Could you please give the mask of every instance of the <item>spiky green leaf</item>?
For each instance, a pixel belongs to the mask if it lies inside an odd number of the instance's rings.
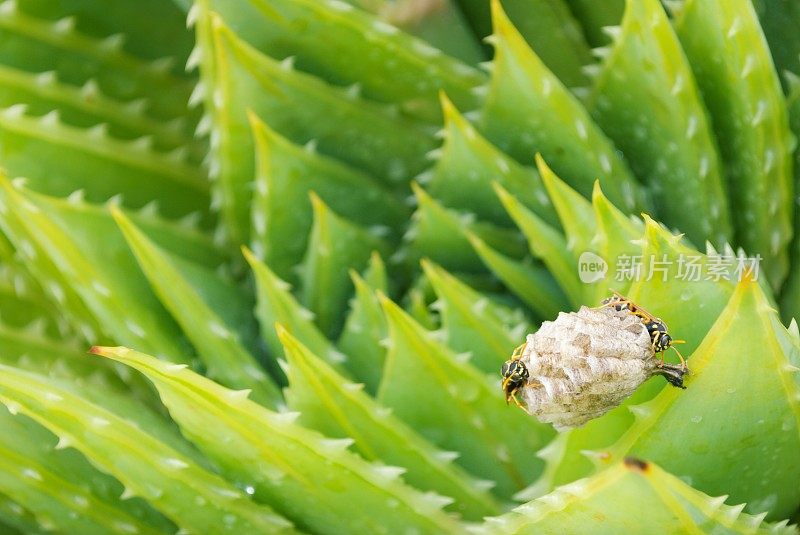
[[[210,223],[208,185],[201,171],[184,161],[180,153],[162,153],[151,148],[152,138],[144,137],[128,141],[118,140],[109,135],[103,125],[84,129],[64,124],[56,111],[37,117],[27,113],[24,104],[15,104],[0,111],[0,156],[10,177],[26,177],[26,182],[32,189],[55,196],[64,197],[80,190],[77,194],[92,202],[103,202],[117,195],[126,207],[141,208],[151,202],[159,203],[165,215],[176,219],[198,211],[205,226]]]
[[[103,348],[98,350],[104,355],[124,363],[142,372],[153,382],[172,415],[187,436],[207,455],[217,463],[228,478],[253,485],[255,501],[268,501],[280,512],[296,522],[298,527],[321,533],[372,533],[414,528],[421,533],[460,533],[463,527],[439,509],[442,505],[398,481],[396,473],[384,471],[346,450],[351,440],[327,439],[292,422],[292,415],[275,413],[248,400],[238,392],[228,390],[186,369],[176,370],[153,358],[124,348]],[[229,455],[233,446],[238,455]]]
[[[486,79],[479,70],[440,52],[429,44],[408,34],[368,13],[342,1],[294,0],[249,0],[232,4],[226,1],[210,0],[209,5],[218,12],[234,30],[262,51],[274,57],[296,56],[300,68],[340,85],[359,84],[366,96],[379,101],[403,104],[408,112],[432,119],[438,116],[437,91],[443,89],[461,106],[472,109],[478,104],[472,90]],[[296,31],[299,24],[305,29],[301,32]]]
[[[255,191],[252,210],[253,250],[263,253],[263,259],[285,280],[296,280],[293,270],[301,261],[307,246],[313,220],[312,205],[307,194],[313,191],[336,213],[360,225],[385,227],[388,233],[395,233],[408,216],[408,210],[400,198],[365,174],[338,161],[293,144],[256,118],[252,118],[257,158],[257,170],[254,187]]]
[[[281,373],[277,368],[277,359],[283,355],[283,348],[275,331],[276,322],[282,324],[313,352],[341,370],[341,364],[346,358],[320,330],[313,321],[314,314],[300,304],[290,290],[291,286],[280,278],[265,264],[259,260],[247,249],[242,250],[252,270],[256,285],[256,296],[257,300],[255,315],[259,322],[262,336],[273,358],[270,364],[275,371]]]
[[[2,366],[0,377],[0,401],[11,410],[25,414],[47,428],[66,443],[82,452],[95,466],[119,479],[125,486],[128,495],[142,497],[181,527],[192,531],[220,530],[224,531],[252,530],[265,533],[291,533],[290,524],[267,507],[253,503],[241,491],[221,477],[201,467],[192,460],[140,429],[131,422],[60,387],[52,381],[37,375]],[[177,374],[180,366],[164,364],[163,368]]]
[[[690,360],[690,371],[686,391],[669,387],[649,402],[633,408],[637,420],[616,443],[608,448],[609,458],[614,459],[630,454],[653,460],[679,476],[689,477],[697,489],[713,494],[724,492],[730,495],[731,503],[748,502],[747,510],[754,513],[767,512],[770,518],[784,518],[793,511],[800,495],[796,482],[800,468],[800,386],[793,375],[798,371],[791,364],[779,337],[785,332],[759,285],[746,277],[738,285],[732,297]],[[732,465],[742,467],[734,473],[726,469]],[[679,449],[682,453],[678,461],[675,454]]]
[[[653,464],[631,457],[591,478],[583,479],[562,487],[499,518],[489,519],[482,529],[475,530],[476,533],[506,535],[583,533],[587,531],[607,535],[641,530],[646,521],[647,529],[655,533],[714,533],[737,534],[796,533],[795,528],[786,526],[786,522],[774,526],[763,523],[763,515],[742,514],[742,507],[724,505],[725,496],[712,497],[695,490],[680,479]]]
[[[512,195],[497,184],[494,189],[508,212],[527,240],[531,253],[544,263],[565,293],[571,304],[576,305],[580,303],[583,290],[575,268],[577,264],[576,260],[568,249],[566,240],[560,232],[547,224],[532,212],[526,208]]]
[[[471,355],[469,361],[482,371],[492,374],[496,374],[505,360],[530,330],[526,320],[517,314],[515,325],[509,325],[509,321],[513,316],[510,310],[505,309],[460,281],[445,270],[427,261],[423,261],[422,265],[425,273],[438,297],[436,309],[441,313],[445,343],[455,351]]]
[[[169,72],[172,62],[142,59],[123,50],[123,38],[121,34],[106,35],[101,38],[84,33],[76,26],[74,17],[66,16],[57,20],[52,20],[24,12],[15,0],[5,0],[0,15],[0,29],[4,36],[0,49],[0,63],[26,71],[36,73],[55,71],[62,81],[80,87],[92,79],[106,95],[125,102],[134,102],[143,98],[139,104],[145,113],[156,119],[169,120],[186,116],[186,102],[191,90],[191,82]]]
[[[178,361],[187,361],[186,350],[180,345],[181,331],[160,304],[150,289],[123,237],[107,210],[86,204],[49,198],[14,188],[7,179],[0,180],[0,226],[23,253],[28,266],[74,326],[88,341],[117,340],[150,350],[161,355],[168,355]],[[166,223],[151,216],[131,216],[155,242],[187,259],[216,267],[224,258],[209,242],[207,238],[190,229]]]
[[[364,383],[367,391],[374,394],[377,390],[382,372],[386,349],[380,344],[387,337],[387,327],[375,291],[388,292],[385,275],[375,275],[384,268],[379,256],[373,253],[370,266],[363,277],[354,271],[350,273],[355,289],[355,295],[351,301],[350,310],[341,335],[336,344],[348,357],[344,364],[354,378]]]
[[[381,302],[388,320],[390,345],[377,400],[394,410],[396,415],[437,446],[460,452],[459,463],[477,476],[497,482],[496,493],[507,499],[538,474],[542,465],[531,453],[551,439],[554,433],[549,426],[538,424],[518,409],[504,405],[498,380],[492,381],[466,362],[460,361],[453,352],[434,340],[430,334],[396,305],[384,297]]]
[[[289,386],[286,396],[289,407],[300,412],[300,423],[333,438],[353,438],[355,450],[367,460],[395,465],[404,472],[403,479],[421,490],[432,491],[452,498],[456,501],[447,509],[459,513],[468,519],[477,520],[500,509],[484,488],[452,462],[450,453],[438,450],[369,396],[362,391],[363,385],[349,382],[284,330],[279,333],[284,346],[288,365]]]
[[[532,169],[521,165],[498,149],[487,140],[462,116],[446,96],[441,96],[445,119],[444,144],[433,168],[426,177],[423,184],[430,195],[447,207],[473,213],[482,220],[505,226],[511,224],[508,215],[492,192],[492,182],[496,181],[516,196],[520,201],[550,224],[557,224],[558,220],[538,174]]]
[[[720,246],[731,238],[731,226],[719,155],[704,105],[689,65],[666,15],[658,0],[628,1],[620,32],[597,77],[588,105],[594,118],[624,154],[634,173],[649,186],[658,215],[665,223],[679,228],[696,243],[701,244],[707,239]]]
[[[178,266],[178,260],[158,247],[119,210],[114,210],[113,215],[151,286],[161,302],[179,324],[197,350],[209,376],[232,388],[239,389],[251,389],[254,401],[274,407],[282,397],[276,385],[242,343],[237,329],[238,325],[229,323],[215,311],[207,300],[208,293],[218,293],[239,301],[239,307],[252,309],[252,305],[242,296],[237,296],[238,290],[233,286],[216,279],[216,275],[196,266],[191,266],[202,273],[203,277],[192,281],[185,277]],[[195,286],[201,280],[205,287],[216,291],[202,292]]]
[[[303,261],[301,279],[302,283],[301,300],[315,315],[315,319],[322,332],[331,337],[338,335],[344,322],[343,316],[353,289],[348,270],[365,268],[372,253],[376,251],[385,255],[390,249],[388,244],[379,237],[343,218],[333,212],[319,197],[312,193],[311,199],[314,215],[314,221],[305,257]]]
[[[389,183],[402,183],[419,173],[428,165],[424,155],[436,146],[431,134],[418,123],[393,113],[384,106],[369,102],[295,69],[290,61],[279,62],[260,53],[242,40],[223,23],[219,15],[204,8],[202,2],[197,4],[197,37],[201,60],[201,81],[195,94],[204,100],[207,113],[203,124],[211,130],[211,177],[217,180],[219,203],[226,227],[232,239],[246,242],[250,226],[251,183],[255,174],[254,148],[247,117],[248,108],[266,121],[270,127],[294,143],[316,143],[321,153],[335,157]]]
[[[548,270],[539,263],[535,263],[529,256],[521,261],[510,258],[489,247],[484,241],[469,232],[468,237],[475,251],[488,269],[496,277],[540,318],[551,318],[556,316],[558,312],[568,308],[568,300],[561,288]]]
[[[491,246],[507,255],[517,258],[523,257],[524,247],[520,236],[517,232],[475,219],[473,214],[448,209],[438,202],[419,186],[412,184],[412,188],[416,197],[418,206],[413,216],[411,227],[405,237],[410,243],[410,250],[417,258],[427,257],[449,269],[470,272],[484,271],[483,264],[470,244],[466,232],[474,234]]]
[[[498,0],[493,0],[493,11],[495,55],[488,95],[482,111],[479,126],[489,140],[522,163],[531,163],[535,153],[539,152],[566,181],[586,197],[590,195],[594,180],[600,179],[610,198],[627,209],[642,208],[645,202],[627,166],[617,153],[614,146],[593,121],[582,105],[545,66],[527,44],[505,15]]]
[[[794,178],[792,174],[793,154],[796,142],[790,131],[785,103],[778,76],[772,64],[767,44],[750,0],[733,0],[716,7],[701,1],[689,0],[682,9],[676,22],[676,31],[696,78],[715,130],[727,180],[731,212],[737,214],[733,221],[738,244],[751,254],[763,255],[763,268],[774,288],[779,288],[788,270],[788,253],[786,249],[792,234],[792,226]]]

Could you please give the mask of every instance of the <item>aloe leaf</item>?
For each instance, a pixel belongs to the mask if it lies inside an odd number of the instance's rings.
[[[516,325],[508,325],[507,321],[511,315],[510,310],[505,310],[468,286],[443,269],[423,259],[422,265],[425,273],[438,297],[436,307],[441,315],[446,344],[454,350],[470,355],[470,362],[484,372],[496,374],[513,349],[530,332],[530,327],[522,317],[517,317]]]
[[[0,363],[33,373],[46,374],[51,380],[57,380],[62,388],[70,389],[85,399],[107,409],[145,429],[153,436],[184,454],[199,459],[196,451],[192,449],[160,411],[161,407],[150,388],[137,377],[127,373],[125,368],[116,368],[88,359],[84,351],[76,349],[78,344],[44,337],[30,330],[19,330],[0,325]],[[41,438],[33,442],[42,443]]]
[[[0,492],[13,496],[17,502],[39,518],[46,518],[59,530],[65,532],[97,534],[133,532],[147,534],[166,533],[170,531],[169,523],[151,510],[148,514],[142,507],[131,507],[131,502],[123,502],[116,496],[103,495],[101,485],[109,486],[108,478],[98,473],[82,459],[65,452],[54,450],[55,442],[52,435],[31,421],[13,417],[3,408],[1,418],[3,432],[0,441]]]
[[[540,472],[542,465],[531,453],[549,441],[554,433],[549,426],[538,424],[520,410],[512,410],[503,403],[500,388],[475,368],[460,360],[443,345],[433,340],[431,335],[394,303],[382,296],[381,302],[388,321],[390,345],[378,394],[379,402],[393,409],[396,415],[437,446],[460,452],[459,464],[477,476],[497,482],[496,494],[507,499]]]
[[[189,456],[196,454],[180,436],[175,427],[163,417],[161,406],[155,398],[152,389],[137,376],[128,373],[126,368],[108,366],[103,362],[98,362],[87,359],[82,342],[63,336],[56,338],[43,331],[41,322],[36,322],[24,328],[14,328],[0,321],[0,363],[35,373],[45,374],[52,379],[59,381],[62,387],[72,389],[86,399],[110,410],[116,414],[134,422],[154,436]]]
[[[502,0],[502,6],[527,43],[553,72],[570,87],[585,86],[586,80],[580,68],[591,61],[589,49],[579,27],[566,6],[563,0],[549,1],[533,0]],[[478,35],[484,37],[491,33],[491,11],[489,2],[469,0],[457,0]]]
[[[0,225],[22,253],[31,270],[76,329],[89,341],[98,339],[115,340],[150,349],[158,354],[171,356],[175,360],[185,359],[185,349],[180,345],[181,331],[152,293],[121,233],[108,212],[97,207],[49,198],[15,188],[5,178],[0,183]],[[191,230],[161,222],[150,216],[139,216],[134,219],[158,244],[187,258],[216,266],[223,258],[204,238]]]
[[[275,331],[275,324],[279,323],[283,325],[306,346],[317,355],[321,357],[341,371],[342,362],[346,360],[346,356],[337,350],[333,344],[313,322],[314,314],[300,304],[290,290],[291,286],[280,278],[265,264],[259,260],[247,249],[243,249],[243,253],[251,268],[255,279],[257,303],[255,313],[261,328],[261,334],[273,358],[273,371],[281,372],[277,368],[277,359],[283,355],[283,347]]]
[[[88,360],[80,349],[80,342],[63,338],[56,338],[42,331],[42,323],[34,323],[24,328],[17,328],[4,321],[0,323],[0,362],[33,371],[39,370],[53,377],[94,377],[99,383],[122,390],[126,389],[125,383],[110,367],[97,365]]]
[[[153,244],[120,210],[114,210],[113,215],[141,268],[161,302],[179,324],[197,350],[209,376],[228,386],[238,389],[251,389],[254,401],[273,407],[281,399],[281,395],[276,385],[263,370],[254,356],[243,346],[235,326],[220,317],[189,280],[185,278],[167,253]],[[215,275],[206,272],[203,283],[210,285]]]
[[[550,199],[557,213],[567,241],[567,247],[572,254],[577,257],[580,253],[589,249],[593,240],[594,231],[596,223],[591,203],[584,197],[561,180],[538,153],[535,157],[536,165]]]
[[[800,36],[796,31],[797,26],[800,22],[800,6],[792,2],[777,2],[766,0],[753,0],[753,6],[758,15],[760,24],[768,43],[776,69],[780,73],[787,71],[800,75]],[[783,85],[788,94],[790,88],[788,82]]]
[[[593,47],[600,47],[611,43],[609,36],[603,32],[603,27],[619,25],[624,13],[625,0],[610,0],[600,3],[590,0],[565,0],[565,2],[582,28],[584,34],[589,45]]]
[[[433,331],[441,327],[439,318],[431,308],[433,298],[429,295],[432,291],[427,277],[422,274],[417,277],[413,286],[407,291],[403,305],[405,310],[412,319],[425,329]],[[381,345],[388,348],[390,344],[390,340],[388,336],[382,341]],[[381,313],[385,321],[385,316],[382,311]],[[381,370],[381,379],[383,376],[383,370]],[[388,333],[388,324],[386,328]]]
[[[396,473],[368,463],[346,450],[351,440],[328,439],[294,423],[292,415],[272,412],[248,400],[238,392],[228,390],[186,369],[175,370],[151,357],[123,348],[97,348],[103,355],[124,363],[142,372],[154,383],[167,407],[184,432],[207,456],[215,461],[230,479],[247,482],[253,486],[255,500],[269,502],[280,512],[296,522],[300,528],[322,533],[374,533],[378,531],[392,532],[414,528],[420,533],[462,533],[464,527],[440,510],[440,501],[422,494],[399,482]],[[237,455],[230,455],[233,447]]]
[[[704,255],[682,243],[679,235],[674,235],[646,216],[642,254],[643,262],[652,263],[643,269],[652,273],[632,283],[629,292],[640,304],[663,319],[677,338],[686,340],[686,345],[679,348],[690,354],[694,352],[725,308],[734,292],[737,278],[743,277],[746,264],[730,266],[730,278],[717,278],[712,274],[717,257],[724,253]],[[702,310],[702,314],[687,315],[685,310]]]
[[[800,263],[800,232],[796,229],[800,229],[800,212],[795,210],[794,227],[795,231],[790,250],[791,260],[791,267],[784,285],[781,290],[781,312],[787,324],[792,318],[800,317],[800,272],[797,268]],[[786,105],[789,115],[790,128],[795,137],[800,137],[800,79],[796,76],[788,76],[790,87],[786,100]],[[800,190],[800,151],[795,147],[794,156],[794,168],[795,190]]]
[[[211,130],[211,153],[210,174],[217,182],[220,206],[226,226],[234,241],[246,242],[250,225],[251,183],[255,174],[254,147],[248,123],[247,110],[265,119],[271,128],[292,142],[302,144],[313,142],[322,154],[336,158],[394,186],[404,183],[427,167],[426,153],[435,148],[435,141],[430,133],[417,122],[395,115],[385,106],[368,102],[345,90],[331,86],[313,77],[295,70],[290,61],[279,62],[261,54],[243,41],[227,27],[216,13],[209,12],[198,3],[197,29],[202,77],[195,94],[198,99],[205,99],[207,115],[202,124]]]
[[[35,324],[42,334],[46,333],[51,336],[57,336],[69,333],[69,326],[63,317],[49,301],[40,285],[23,269],[21,264],[13,258],[0,254],[2,261],[0,265],[0,314],[3,322],[10,326],[20,328]]]
[[[170,71],[172,61],[144,60],[122,50],[123,40],[121,33],[102,38],[94,37],[83,33],[75,27],[75,18],[67,17],[53,21],[25,13],[18,8],[15,0],[6,0],[0,13],[0,29],[4,34],[4,40],[0,47],[0,62],[8,66],[31,72],[56,71],[63,82],[80,86],[93,79],[104,93],[118,100],[132,102],[143,98],[143,111],[153,118],[167,120],[186,116],[186,103],[191,90],[191,81],[173,75]]]
[[[254,251],[263,253],[263,258],[283,279],[292,280],[296,277],[293,269],[301,262],[308,243],[308,236],[312,228],[313,214],[308,195],[312,190],[339,215],[365,226],[379,226],[397,229],[405,222],[409,214],[401,199],[367,175],[329,157],[291,143],[258,119],[252,119],[257,158],[254,199],[252,208]],[[291,240],[284,239],[289,234],[295,237]]]
[[[299,68],[339,85],[358,84],[366,97],[380,101],[403,104],[408,113],[431,119],[438,117],[437,92],[442,88],[461,106],[471,110],[478,105],[478,98],[471,90],[485,81],[484,75],[475,68],[445,54],[422,40],[402,32],[398,28],[344,2],[307,0],[250,0],[233,4],[224,1],[210,0],[210,4],[236,32],[264,53],[277,58],[296,55]],[[304,32],[297,32],[296,24],[302,24]],[[338,44],[333,49],[329,44],[333,42]]]
[[[792,233],[793,197],[794,181],[792,173],[793,153],[796,142],[790,131],[785,103],[778,76],[772,64],[768,47],[750,0],[734,0],[717,9],[703,2],[690,0],[682,8],[676,21],[676,31],[697,80],[712,121],[725,167],[731,210],[738,215],[734,220],[737,242],[751,254],[760,253],[763,257],[763,268],[774,288],[778,288],[788,272],[788,246]]]
[[[1,528],[10,535],[42,535],[48,532],[46,528],[55,529],[52,521],[48,518],[37,517],[7,496],[0,494],[0,512]]]
[[[745,277],[738,285],[726,307],[690,359],[691,374],[687,380],[687,390],[666,388],[650,402],[632,408],[637,420],[616,443],[608,448],[606,457],[613,460],[629,454],[651,459],[677,475],[690,478],[697,489],[713,494],[728,492],[732,503],[748,502],[747,510],[754,513],[768,512],[769,518],[784,518],[793,512],[800,497],[795,483],[800,469],[798,421],[800,417],[800,385],[792,375],[798,370],[791,365],[780,338],[787,335],[757,282]],[[731,465],[743,467],[734,473],[728,470]],[[683,453],[678,461],[674,453],[679,450]]]
[[[526,0],[502,0],[502,6],[515,26],[530,46],[554,74],[568,87],[582,87],[586,85],[587,79],[581,68],[592,61],[590,50],[578,24],[563,0],[532,1]]]
[[[348,0],[348,3],[377,15],[380,19],[424,40],[443,52],[471,65],[478,63],[485,58],[480,44],[454,0],[445,0],[441,3],[431,4],[415,2],[397,2],[393,0]]]
[[[479,129],[502,150],[524,164],[531,162],[535,153],[540,152],[557,173],[584,196],[590,197],[594,180],[599,178],[610,198],[628,211],[643,206],[645,201],[626,164],[617,154],[614,146],[593,121],[582,105],[545,66],[524,40],[505,15],[498,0],[492,0],[493,11],[495,56],[489,90],[479,123]]]
[[[645,518],[647,529],[655,533],[724,533],[728,534],[795,533],[794,527],[787,527],[785,523],[771,525],[763,523],[763,515],[743,514],[740,506],[731,507],[723,504],[726,496],[712,497],[695,490],[680,479],[666,472],[657,465],[634,458],[629,458],[615,465],[592,477],[563,486],[546,496],[521,506],[501,517],[488,519],[481,529],[475,529],[474,533],[507,535],[581,533],[613,534],[641,529]]]
[[[484,270],[483,264],[470,244],[466,233],[471,232],[496,249],[510,256],[518,258],[524,256],[524,246],[517,232],[480,221],[476,221],[474,215],[445,208],[418,185],[412,183],[412,189],[417,199],[418,207],[413,216],[411,227],[404,238],[410,242],[410,249],[418,257],[428,257],[448,269],[456,271],[479,272]]]
[[[373,252],[370,257],[368,266],[362,273],[363,280],[373,289],[388,293],[391,285],[387,271],[387,267],[382,258],[377,252]]]
[[[599,184],[596,182],[592,197],[592,205],[594,212],[594,218],[597,229],[596,233],[592,239],[592,245],[608,263],[615,263],[624,255],[638,254],[641,250],[640,244],[635,242],[642,236],[643,228],[641,220],[627,215],[614,206],[604,194]],[[624,291],[628,286],[627,282],[621,281],[619,289]]]
[[[285,330],[278,330],[285,349],[289,387],[286,392],[287,402],[290,408],[300,413],[299,422],[330,437],[354,439],[354,450],[367,460],[395,465],[404,472],[403,479],[408,483],[424,491],[432,491],[456,500],[447,510],[459,513],[467,519],[476,520],[499,511],[499,507],[481,485],[451,462],[455,454],[438,450],[369,396],[362,391],[363,385],[349,382],[312,353]]]
[[[491,183],[495,180],[512,193],[524,204],[550,224],[557,224],[558,220],[538,174],[532,169],[519,164],[485,139],[458,111],[446,96],[441,97],[445,121],[443,146],[432,170],[428,172],[424,184],[431,196],[447,207],[474,213],[479,219],[507,227],[511,222],[506,212],[493,193]]]
[[[192,141],[185,129],[185,121],[181,119],[165,122],[148,117],[141,109],[140,102],[126,103],[105,95],[93,80],[79,87],[61,82],[54,71],[31,73],[0,64],[0,107],[6,108],[21,103],[27,105],[28,115],[41,116],[57,109],[61,118],[66,124],[83,128],[95,127],[100,124],[106,124],[110,135],[117,138],[132,139],[148,136],[152,137],[154,147],[162,151],[175,150],[174,158],[186,149],[195,160],[202,146]]]
[[[686,345],[679,345],[680,351],[687,356],[697,348],[733,294],[735,283],[725,279],[705,278],[713,260],[681,243],[680,236],[673,235],[647,217],[642,237],[636,240],[622,253],[631,257],[641,256],[643,267],[638,280],[623,278],[603,281],[612,288],[624,291],[630,299],[665,321],[672,337],[686,340]],[[665,383],[656,378],[646,382],[621,406],[579,428],[560,434],[558,439],[538,453],[547,463],[543,477],[525,493],[530,498],[550,491],[556,486],[584,477],[594,471],[593,463],[604,450],[618,440],[635,420],[628,407],[648,401],[665,387]],[[595,211],[607,214],[600,219],[617,218],[621,224],[625,217],[612,209],[598,192],[594,200]],[[702,310],[704,314],[686,314],[686,310]],[[650,258],[654,261],[651,280],[646,280],[651,272]],[[599,293],[594,302],[585,304],[599,304]],[[601,453],[586,454],[593,451]]]
[[[584,303],[596,303],[609,294],[609,284],[617,291],[626,291],[631,280],[621,275],[622,262],[626,259],[641,259],[641,247],[642,225],[638,219],[628,217],[614,206],[604,195],[599,182],[595,182],[591,203],[562,181],[537,154],[537,164],[548,192],[558,213],[567,241],[567,248],[577,260],[576,266],[582,283],[581,288]],[[603,272],[590,272],[588,266],[594,264],[598,270],[604,261]]]
[[[534,264],[530,257],[520,261],[505,256],[490,247],[474,234],[468,233],[469,240],[476,252],[488,269],[495,276],[540,318],[552,318],[569,306],[567,298],[549,271],[539,264]]]
[[[225,480],[198,465],[191,459],[143,431],[129,421],[58,386],[53,381],[3,365],[0,380],[0,401],[12,410],[28,416],[53,432],[63,443],[79,450],[98,468],[112,475],[125,485],[126,495],[142,497],[182,528],[194,531],[241,529],[267,533],[292,532],[289,523],[265,506],[256,504],[247,499],[244,493]],[[168,373],[179,373],[180,366],[163,364]]]
[[[642,231],[640,220],[630,218],[618,210],[604,195],[598,182],[595,183],[591,204],[563,182],[539,158],[538,162],[546,186],[561,219],[567,238],[566,247],[575,261],[573,269],[577,270],[581,284],[577,289],[580,301],[584,304],[596,303],[608,295],[610,286],[619,291],[625,291],[631,282],[619,277],[620,262],[627,258],[640,258],[641,246],[636,242],[640,239]]]
[[[707,238],[718,244],[727,242],[731,235],[728,208],[724,193],[721,164],[705,108],[687,60],[658,0],[628,1],[621,28],[608,56],[597,76],[588,106],[597,122],[622,151],[635,174],[648,184],[660,217],[666,224],[678,227],[695,243],[703,243]]]
[[[334,213],[316,194],[312,193],[311,199],[314,215],[314,221],[305,258],[302,265],[301,279],[302,283],[301,300],[315,315],[316,323],[329,338],[340,334],[348,301],[353,289],[349,274],[349,268],[360,269],[366,266],[373,251],[385,254],[389,252],[389,245],[379,237],[358,226]]]
[[[134,4],[123,1],[110,1],[99,4],[90,0],[74,0],[68,3],[57,0],[17,0],[21,10],[32,15],[53,20],[69,17],[75,17],[75,26],[79,31],[100,38],[115,34],[124,34],[124,49],[139,57],[154,60],[166,58],[174,59],[170,71],[179,76],[185,76],[183,65],[193,44],[190,32],[186,31],[184,11],[172,3],[158,0],[143,0]]]
[[[578,306],[581,302],[581,295],[584,290],[577,275],[575,267],[577,263],[568,249],[567,243],[563,235],[521,204],[518,200],[499,185],[495,185],[495,191],[511,217],[527,239],[529,249],[534,256],[543,262],[563,290],[572,304]]]
[[[32,189],[56,196],[67,196],[78,190],[91,202],[103,202],[116,195],[120,195],[125,205],[131,208],[140,208],[154,200],[159,201],[167,217],[178,218],[196,212],[200,212],[204,224],[210,224],[208,185],[200,170],[185,162],[181,153],[163,153],[151,149],[152,138],[145,137],[130,141],[119,140],[109,136],[104,127],[81,129],[63,123],[55,111],[39,117],[28,115],[24,105],[14,105],[0,111],[0,156],[8,173],[13,177],[24,176]]]
[[[363,277],[354,271],[349,272],[355,288],[355,295],[351,301],[351,306],[342,333],[337,342],[337,346],[348,356],[345,365],[355,379],[365,384],[366,390],[372,394],[376,393],[382,373],[386,350],[381,344],[387,334],[387,326],[375,292],[377,290],[384,292],[388,291],[384,273],[382,278],[374,273],[384,267],[378,254],[374,253],[368,270]]]

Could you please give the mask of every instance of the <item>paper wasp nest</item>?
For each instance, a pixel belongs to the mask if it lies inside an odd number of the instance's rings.
[[[617,311],[610,307],[595,309],[583,307],[576,313],[560,313],[556,320],[543,323],[537,333],[528,335],[521,359],[530,375],[527,383],[520,393],[529,413],[537,417],[540,421],[552,423],[557,430],[581,425],[617,406],[651,376],[663,372],[652,349],[650,335],[641,319],[626,311]]]

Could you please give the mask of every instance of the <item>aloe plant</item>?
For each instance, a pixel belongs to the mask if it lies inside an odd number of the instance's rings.
[[[800,169],[796,139],[800,131],[800,13],[790,2],[686,0],[663,6],[655,0],[442,0],[210,0],[74,2],[7,0],[0,4],[0,352],[0,527],[2,533],[768,533],[795,533],[800,505],[800,310],[800,218],[793,202]],[[690,365],[683,391],[651,378],[620,406],[580,427],[559,432],[505,402],[498,372],[515,347],[560,312],[598,304],[612,289],[623,293],[665,321]]]

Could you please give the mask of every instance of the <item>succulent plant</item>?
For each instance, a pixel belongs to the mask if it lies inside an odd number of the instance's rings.
[[[0,363],[0,532],[4,533],[124,534],[129,533],[794,533],[800,502],[800,357],[800,226],[795,200],[800,109],[800,11],[794,3],[775,0],[684,0],[661,5],[657,0],[239,0],[107,0],[4,0],[0,5]],[[499,367],[530,332],[562,312],[599,304],[614,288],[663,319],[689,359],[684,391],[647,380],[624,403],[580,427],[560,432],[504,402]]]

